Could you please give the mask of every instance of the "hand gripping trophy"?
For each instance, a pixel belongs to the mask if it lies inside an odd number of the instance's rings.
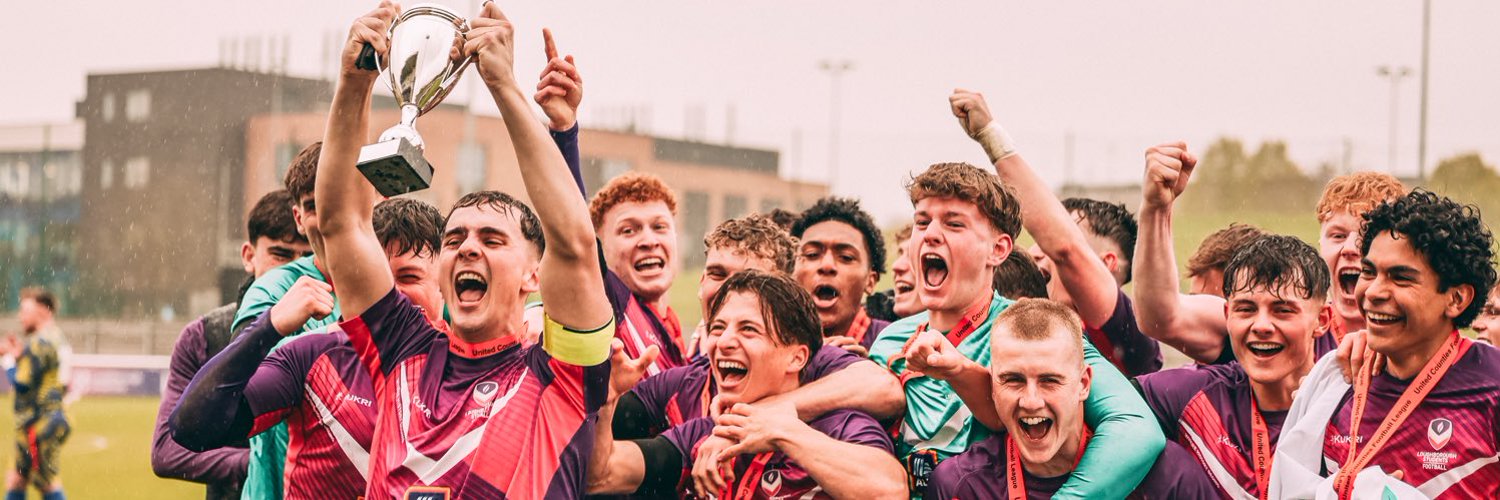
[[[376,143],[365,146],[361,149],[358,165],[360,171],[382,195],[389,197],[429,188],[434,169],[423,156],[424,142],[414,125],[416,118],[437,106],[456,85],[462,74],[472,61],[467,55],[459,60],[450,59],[450,51],[456,38],[468,31],[467,21],[446,7],[433,4],[419,4],[404,10],[391,24],[389,30],[390,49],[386,61],[378,61],[373,48],[366,44],[357,63],[362,69],[383,71],[400,111],[400,122],[383,132]]]

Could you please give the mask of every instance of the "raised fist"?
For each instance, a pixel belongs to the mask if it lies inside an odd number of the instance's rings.
[[[469,21],[471,27],[464,37],[461,54],[471,57],[482,79],[491,89],[514,85],[514,30],[512,24],[501,10],[497,2],[490,1],[485,3],[479,15]]]
[[[270,309],[270,321],[278,333],[285,336],[299,331],[308,320],[313,318],[322,319],[333,313],[334,299],[330,284],[305,276],[299,278],[281,299]]]
[[[383,0],[376,9],[357,19],[351,27],[340,57],[340,74],[342,78],[355,80],[372,86],[378,75],[378,70],[368,70],[359,68],[357,62],[365,44],[369,44],[374,50],[378,58],[383,59],[387,56],[389,49],[389,27],[400,11],[400,6],[388,0]]]
[[[1146,205],[1158,208],[1170,207],[1184,191],[1198,159],[1188,151],[1185,142],[1178,141],[1150,147],[1146,152],[1145,177],[1143,183],[1143,196]]]
[[[994,120],[982,94],[962,89],[955,89],[949,99],[952,112],[958,118],[961,128],[972,138],[977,137],[980,132]]]

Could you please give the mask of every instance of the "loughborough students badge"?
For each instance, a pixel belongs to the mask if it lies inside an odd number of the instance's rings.
[[[468,31],[467,21],[447,8],[433,4],[420,4],[404,10],[389,28],[390,47],[387,61],[377,61],[372,47],[366,44],[357,65],[364,69],[378,69],[385,72],[389,86],[400,109],[400,122],[382,133],[377,142],[362,148],[358,164],[359,169],[381,194],[388,197],[429,188],[434,169],[423,155],[424,143],[415,126],[416,118],[437,106],[456,85],[464,71],[472,61],[467,55],[460,61],[451,60],[450,53],[455,40]]]
[[[486,381],[475,385],[473,392],[473,398],[476,403],[480,405],[489,405],[497,396],[499,387],[498,383],[493,381]]]
[[[1443,418],[1435,418],[1430,423],[1427,432],[1427,437],[1434,450],[1440,450],[1448,444],[1452,436],[1453,429],[1453,425],[1450,420]]]

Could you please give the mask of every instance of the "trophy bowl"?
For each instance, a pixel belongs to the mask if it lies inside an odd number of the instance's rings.
[[[382,133],[376,143],[361,148],[358,168],[382,195],[389,197],[429,188],[434,169],[423,155],[424,143],[415,126],[416,119],[438,105],[456,86],[463,73],[472,61],[467,56],[457,62],[449,56],[455,39],[467,31],[467,21],[445,6],[433,4],[419,4],[404,10],[392,23],[389,29],[390,48],[385,61],[376,61],[386,78],[400,112],[400,121]]]

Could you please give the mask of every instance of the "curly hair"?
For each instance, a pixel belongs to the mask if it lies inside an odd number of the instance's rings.
[[[538,256],[545,251],[545,242],[540,222],[535,213],[529,206],[517,199],[503,192],[491,190],[484,190],[470,193],[460,198],[451,208],[443,220],[444,229],[456,210],[468,207],[487,207],[499,213],[515,217],[521,230],[523,237],[534,245]]]
[[[793,270],[797,241],[768,215],[752,214],[747,216],[723,221],[707,234],[704,239],[705,251],[718,248],[728,248],[772,261],[777,269],[789,274]]]
[[[998,177],[970,164],[961,162],[936,163],[911,179],[906,185],[911,203],[915,206],[920,200],[930,197],[950,197],[975,204],[995,229],[1014,238],[1021,232],[1021,206],[1010,187],[1001,183]]]
[[[318,163],[321,152],[322,142],[318,141],[307,146],[297,154],[287,169],[284,179],[284,186],[290,196],[293,205],[299,204],[304,197],[313,196]]]
[[[1368,256],[1373,239],[1389,230],[1395,238],[1407,238],[1413,249],[1425,257],[1439,279],[1439,291],[1446,291],[1455,285],[1471,285],[1475,291],[1475,299],[1452,321],[1457,328],[1467,327],[1480,312],[1497,280],[1493,259],[1493,239],[1491,233],[1482,221],[1477,206],[1465,205],[1420,188],[1404,196],[1382,203],[1365,213],[1360,252]]]
[[[590,202],[589,208],[591,220],[597,230],[603,225],[605,214],[617,205],[628,202],[647,203],[657,201],[663,202],[674,217],[677,212],[677,199],[675,193],[657,176],[647,173],[631,171],[615,177],[596,193]]]
[[[798,218],[797,214],[788,210],[780,208],[774,208],[769,212],[768,216],[779,226],[783,229],[789,231]]]
[[[1326,298],[1331,282],[1328,268],[1316,248],[1297,238],[1283,235],[1265,234],[1244,245],[1224,266],[1223,292],[1226,298],[1239,291],[1251,291],[1262,287],[1273,294],[1279,294],[1282,287],[1290,287],[1299,299],[1315,299],[1320,302]]]
[[[808,228],[821,222],[834,221],[845,223],[856,229],[862,235],[870,269],[878,275],[884,274],[886,269],[886,252],[885,241],[879,228],[868,213],[862,209],[858,200],[851,198],[829,196],[818,200],[813,206],[804,211],[792,226],[790,232],[792,236],[801,239]]]
[[[1215,269],[1223,270],[1229,261],[1234,257],[1235,253],[1260,237],[1268,234],[1259,228],[1251,225],[1240,223],[1232,223],[1229,227],[1216,231],[1203,239],[1198,248],[1190,258],[1187,267],[1189,277],[1197,277]]]
[[[415,257],[435,256],[441,247],[441,237],[445,224],[443,216],[434,206],[416,199],[399,197],[385,200],[374,206],[372,221],[374,229],[383,248],[394,251],[394,255],[405,255],[409,253]]]
[[[1372,172],[1358,172],[1332,178],[1325,187],[1316,206],[1318,221],[1323,224],[1336,213],[1343,212],[1358,215],[1365,213],[1381,203],[1398,198],[1407,193],[1407,189],[1402,182],[1389,174]]]
[[[1121,285],[1129,283],[1132,275],[1133,257],[1138,231],[1138,224],[1134,216],[1123,204],[1106,202],[1087,198],[1069,198],[1062,201],[1064,208],[1087,222],[1088,229],[1097,236],[1104,237],[1117,244],[1121,252],[1124,280]]]

